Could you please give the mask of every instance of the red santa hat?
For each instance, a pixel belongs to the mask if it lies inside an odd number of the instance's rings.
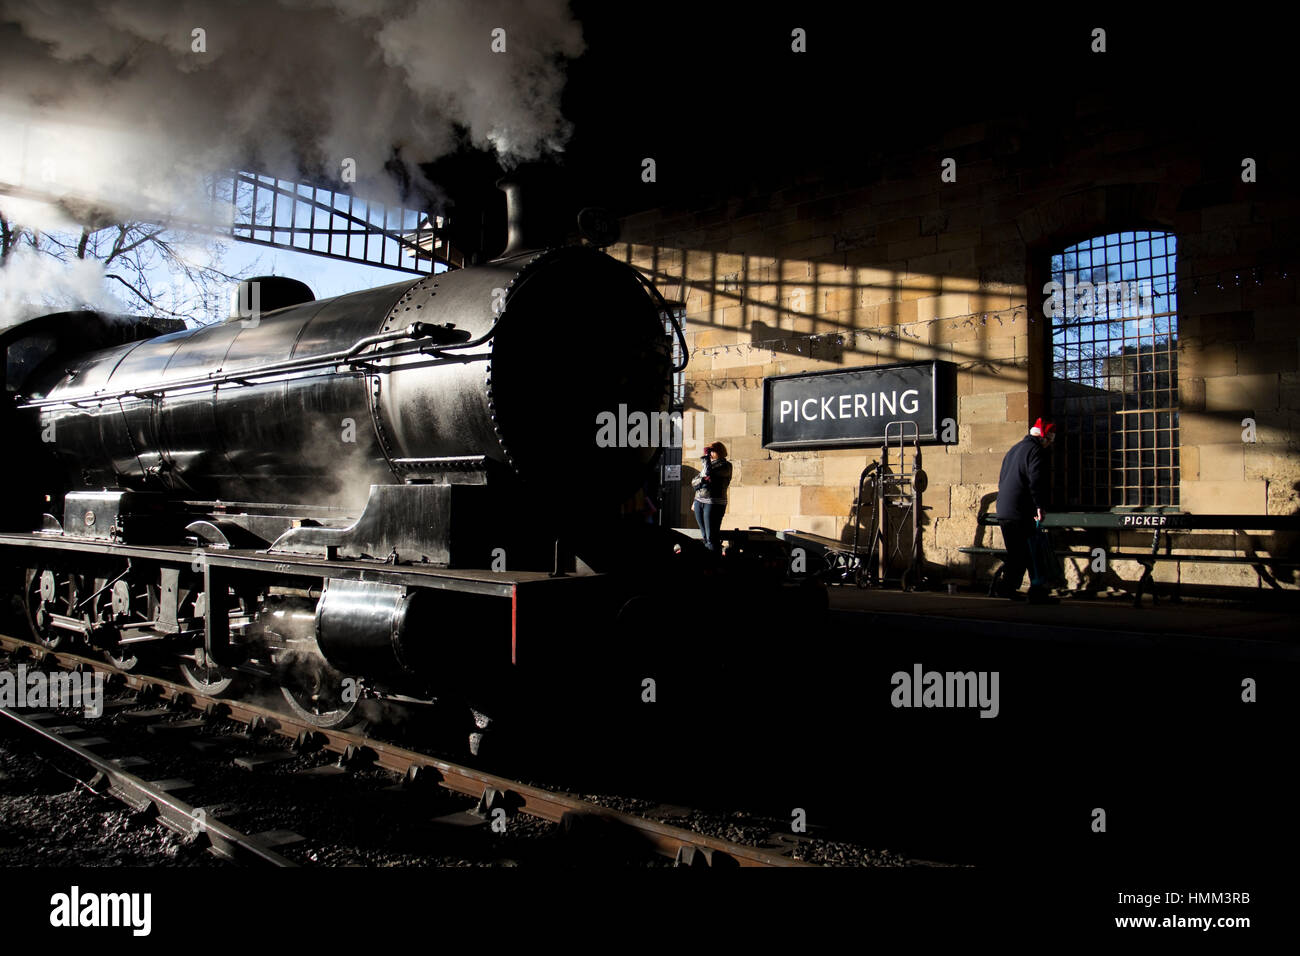
[[[1031,436],[1040,437],[1053,434],[1056,429],[1055,424],[1050,422],[1044,424],[1044,420],[1040,417],[1035,422],[1029,432]]]

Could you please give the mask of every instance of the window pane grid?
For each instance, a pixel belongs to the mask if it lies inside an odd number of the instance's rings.
[[[1054,500],[1064,507],[1091,508],[1178,505],[1179,461],[1177,362],[1176,237],[1160,232],[1137,231],[1108,234],[1072,245],[1051,258],[1052,277],[1059,289],[1050,319],[1052,335],[1052,408],[1063,434],[1057,444]]]

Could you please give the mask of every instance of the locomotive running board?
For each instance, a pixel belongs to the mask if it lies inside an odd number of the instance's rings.
[[[347,528],[307,527],[292,528],[278,537],[269,549],[272,553],[291,552],[323,555],[328,558],[370,558],[395,563],[431,564],[439,567],[462,566],[489,566],[492,548],[505,546],[504,534],[492,535],[497,516],[488,486],[476,484],[433,484],[372,485],[365,508],[355,523]]]
[[[48,559],[36,553],[101,555],[191,568],[198,560],[205,566],[279,579],[286,583],[329,577],[375,581],[509,598],[517,585],[531,590],[545,584],[578,579],[586,576],[553,577],[546,571],[505,570],[494,571],[483,568],[442,569],[431,564],[387,565],[373,561],[328,560],[321,555],[270,554],[265,551],[205,548],[196,553],[193,546],[132,545],[30,533],[0,532],[0,556],[11,565],[33,567]]]

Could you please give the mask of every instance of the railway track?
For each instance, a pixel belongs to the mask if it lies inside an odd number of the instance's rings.
[[[291,742],[295,751],[335,754],[343,765],[377,768],[399,776],[413,788],[432,784],[446,792],[477,800],[477,813],[489,819],[513,818],[518,814],[559,825],[562,831],[617,836],[683,866],[746,867],[807,866],[788,850],[783,852],[732,842],[596,804],[572,795],[532,785],[346,730],[323,729],[256,703],[207,697],[190,687],[152,675],[123,672],[100,660],[64,651],[51,651],[35,643],[0,634],[0,649],[11,655],[28,656],[44,668],[103,673],[120,688],[135,691],[137,700],[163,705],[173,711],[197,711],[209,720],[221,716],[245,725],[248,735],[272,735]],[[136,809],[153,806],[160,821],[182,832],[204,832],[216,853],[238,861],[283,866],[293,862],[276,852],[267,834],[244,834],[175,796],[178,780],[149,781],[131,773],[128,767],[95,754],[94,740],[86,741],[84,727],[68,724],[55,710],[35,714],[0,711],[15,724],[52,742],[91,766],[108,791]]]
[[[79,725],[59,725],[60,717],[55,713],[21,714],[3,708],[0,714],[41,739],[60,748],[94,770],[96,775],[87,783],[90,789],[115,797],[137,812],[144,812],[180,834],[201,834],[215,854],[235,862],[293,868],[296,864],[274,851],[262,836],[245,834],[179,798],[174,791],[185,788],[186,781],[174,778],[148,780],[125,769],[131,762],[100,757],[90,747],[96,739],[84,739],[84,732]]]

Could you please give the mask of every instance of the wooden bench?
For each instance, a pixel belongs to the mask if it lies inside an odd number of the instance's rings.
[[[1039,526],[1048,529],[1071,529],[1151,532],[1151,548],[1148,552],[1106,549],[1106,562],[1129,560],[1141,564],[1144,570],[1137,587],[1133,606],[1140,607],[1143,594],[1149,588],[1154,605],[1159,599],[1152,571],[1157,561],[1223,564],[1251,564],[1261,576],[1272,582],[1272,576],[1264,567],[1300,568],[1300,561],[1292,558],[1262,557],[1253,553],[1242,555],[1206,555],[1175,552],[1171,532],[1210,531],[1235,533],[1249,529],[1277,532],[1300,532],[1300,515],[1204,515],[1168,512],[1102,512],[1098,513],[1053,513],[1045,515]],[[962,554],[1006,557],[1006,549],[978,546],[958,548]],[[1052,549],[1058,557],[1092,561],[1092,550]],[[981,528],[999,526],[997,514],[983,513],[976,519]],[[998,567],[988,593],[994,597],[1004,567]],[[1175,602],[1181,599],[1181,581],[1178,581],[1170,597]]]

